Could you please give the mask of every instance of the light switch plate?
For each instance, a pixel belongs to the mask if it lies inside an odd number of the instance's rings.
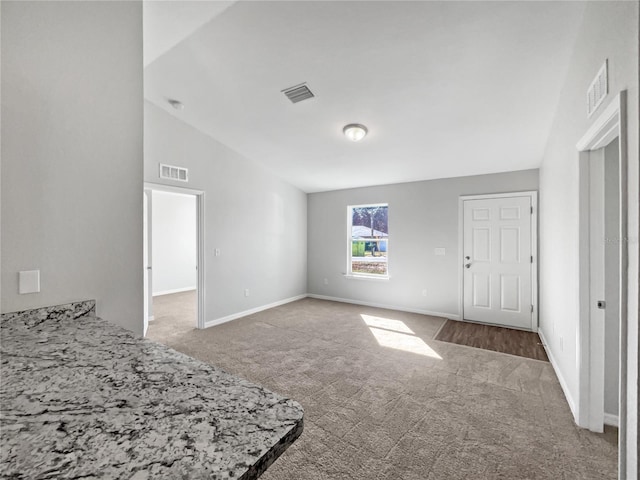
[[[23,294],[36,293],[40,292],[40,270],[32,270],[30,271],[19,271],[19,294]]]
[[[436,256],[443,256],[447,253],[446,252],[445,248],[435,248],[434,252]]]

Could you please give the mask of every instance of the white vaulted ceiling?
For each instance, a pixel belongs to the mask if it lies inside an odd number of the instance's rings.
[[[206,22],[177,19],[171,29],[175,45],[155,49],[163,52],[145,68],[145,96],[153,103],[238,152],[263,165],[306,192],[535,168],[539,167],[584,6],[581,2],[386,2],[380,1],[330,2],[321,1],[241,2],[210,8]],[[305,81],[317,97],[293,105],[280,91]],[[366,124],[370,134],[358,144],[348,141],[342,134],[342,127],[350,122]],[[182,111],[173,110],[166,99],[177,98],[186,106]],[[185,9],[184,2],[161,2],[167,8]]]
[[[179,43],[200,27],[207,23],[235,2],[231,1],[155,1],[143,1],[143,30],[144,42],[143,55],[145,67]]]

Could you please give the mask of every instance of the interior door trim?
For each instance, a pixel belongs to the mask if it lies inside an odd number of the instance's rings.
[[[144,189],[185,194],[191,195],[195,196],[196,206],[196,224],[197,231],[196,235],[197,241],[196,251],[197,263],[197,329],[204,329],[206,321],[206,281],[205,274],[206,270],[205,265],[205,192],[201,190],[164,184],[148,182],[144,182]]]
[[[588,213],[589,185],[585,182],[587,169],[585,163],[589,156],[589,152],[603,147],[618,136],[619,141],[619,180],[619,214],[620,222],[619,239],[628,239],[627,224],[628,220],[627,151],[627,91],[621,90],[611,101],[577,143],[579,172],[584,173],[580,179],[578,196],[579,206],[579,291],[580,313],[577,334],[578,346],[578,395],[574,416],[579,426],[601,432],[604,412],[596,411],[591,400],[594,390],[600,395],[604,388],[604,383],[594,373],[593,362],[604,362],[604,346],[601,352],[591,352],[591,332],[589,307],[590,297],[588,290],[589,286],[588,234],[589,220]],[[618,462],[618,472],[621,479],[627,478],[627,470],[628,452],[637,449],[633,437],[629,437],[628,424],[629,408],[638,410],[636,405],[627,403],[628,373],[628,349],[629,313],[628,304],[630,284],[628,275],[629,249],[628,241],[621,241],[619,253],[620,278],[619,283],[620,320],[619,359],[619,404],[618,421],[619,425]]]
[[[473,195],[463,195],[459,196],[458,229],[458,297],[459,308],[458,309],[460,320],[464,320],[464,260],[463,256],[464,246],[464,202],[468,200],[491,199],[515,197],[529,197],[531,200],[532,212],[531,223],[531,249],[533,258],[531,272],[532,301],[533,311],[531,317],[531,331],[538,332],[538,191],[518,191],[513,192]]]

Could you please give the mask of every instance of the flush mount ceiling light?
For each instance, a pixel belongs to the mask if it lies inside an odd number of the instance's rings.
[[[180,101],[173,99],[167,99],[168,103],[175,109],[178,110],[182,110],[184,109],[184,105]]]
[[[368,133],[368,129],[364,125],[358,124],[348,124],[343,128],[343,132],[346,137],[351,140],[355,142],[359,141],[365,137]]]

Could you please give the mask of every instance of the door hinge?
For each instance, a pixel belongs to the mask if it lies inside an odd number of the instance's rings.
[[[531,206],[530,209],[530,213],[533,214],[533,206]]]
[[[531,313],[535,312],[534,311],[534,307],[535,306],[531,305]]]
[[[530,256],[530,263],[533,263],[533,256]]]

